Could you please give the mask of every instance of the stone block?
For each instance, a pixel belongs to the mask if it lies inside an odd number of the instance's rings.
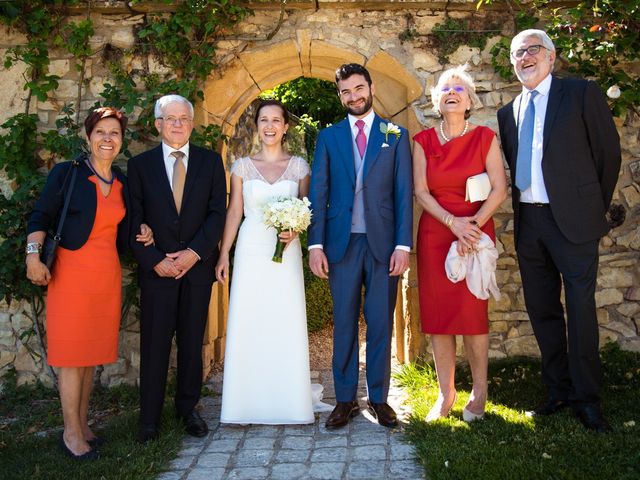
[[[460,46],[456,51],[449,56],[449,65],[462,65],[470,61],[474,55],[480,55],[480,51],[477,47]]]
[[[517,338],[509,339],[504,342],[505,351],[508,356],[517,356],[540,357],[540,352],[535,337],[531,336],[526,336]]]
[[[78,94],[78,83],[73,80],[65,80],[59,80],[58,88],[54,91],[53,95],[56,99],[63,100],[73,100],[77,98]],[[85,95],[87,89],[83,86],[81,89],[81,95]]]
[[[442,69],[442,65],[439,62],[437,56],[436,56],[429,52],[423,51],[416,51],[412,54],[413,66],[414,70],[424,70],[431,73],[439,71]]]
[[[374,80],[377,84],[376,88],[380,90],[383,86],[376,77],[376,72],[378,72],[386,77],[402,84],[406,90],[405,98],[400,99],[403,106],[414,101],[421,96],[423,91],[422,84],[411,74],[407,70],[398,60],[386,52],[382,51],[378,51],[366,64],[367,68],[369,69]]]
[[[602,308],[598,308],[596,312],[597,316],[597,321],[599,325],[605,325],[609,323],[609,313],[606,309]]]
[[[135,37],[132,30],[129,28],[125,29],[118,29],[114,31],[111,37],[111,44],[115,47],[121,49],[129,49],[133,47],[135,43]]]
[[[17,372],[38,372],[38,366],[31,353],[25,348],[21,347],[18,351],[15,357],[14,362],[14,366]]]
[[[613,305],[622,303],[623,299],[622,293],[616,289],[610,288],[598,291],[597,290],[595,294],[596,306],[601,307],[609,305]]]
[[[619,339],[618,342],[622,350],[638,353],[640,353],[640,337],[633,338],[629,338]]]
[[[339,48],[330,43],[313,39],[310,47],[311,63],[311,72],[312,76],[333,82],[335,79],[335,71],[341,64],[348,63],[357,63],[364,64],[366,60],[364,56],[348,49]]]
[[[607,328],[606,329],[613,331],[622,336],[627,338],[632,337],[636,337],[637,333],[634,322],[630,320],[623,321],[614,321],[610,322],[600,330]]]
[[[637,314],[640,310],[640,304],[636,303],[625,303],[617,307],[617,312],[624,316],[628,317],[632,317]]]
[[[48,73],[51,75],[55,75],[59,77],[63,77],[69,72],[70,68],[70,63],[69,59],[60,59],[58,60],[54,60],[50,61],[48,68]]]
[[[602,267],[599,272],[597,282],[601,288],[623,288],[632,286],[637,282],[635,282],[633,273],[628,269],[618,268]]]
[[[2,83],[3,95],[0,96],[0,124],[4,123],[7,119],[19,113],[24,113],[26,93],[23,89],[24,81],[23,75],[26,75],[27,66],[21,62],[8,69],[3,69],[0,63],[0,74],[2,77]],[[0,49],[0,58],[5,58],[7,50],[6,49]]]
[[[269,478],[275,480],[289,480],[295,478],[305,478],[308,468],[304,463],[286,463],[284,464],[277,464],[272,467],[271,474]]]
[[[17,386],[27,385],[34,384],[37,380],[37,376],[30,372],[24,372],[18,371],[17,382]]]
[[[640,202],[640,193],[635,185],[629,185],[629,186],[622,188],[620,192],[624,198],[629,208],[635,208]]]
[[[615,243],[620,246],[633,249],[634,250],[640,250],[640,227],[636,227],[630,232],[624,235],[615,238]]]
[[[9,351],[4,348],[0,350],[0,369],[1,369],[10,364],[14,361],[16,356],[14,352]]]

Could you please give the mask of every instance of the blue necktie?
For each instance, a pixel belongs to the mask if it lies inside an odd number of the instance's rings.
[[[517,160],[516,177],[515,182],[516,186],[521,192],[527,189],[531,184],[531,172],[532,146],[534,133],[535,115],[535,110],[534,99],[538,92],[534,90],[530,92],[530,98],[522,123],[519,136]]]

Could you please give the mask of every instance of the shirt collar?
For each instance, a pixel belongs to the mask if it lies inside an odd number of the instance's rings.
[[[188,142],[180,148],[178,149],[173,148],[166,144],[167,143],[162,142],[163,157],[165,158],[169,158],[172,152],[176,151],[177,150],[183,152],[185,155],[185,159],[189,159],[189,142]]]
[[[370,130],[374,120],[375,116],[373,109],[366,116],[360,119],[364,121],[365,125],[365,129]],[[348,113],[348,120],[352,131],[355,127],[356,129],[355,124],[358,118]]]
[[[539,95],[548,96],[551,85],[552,79],[552,75],[548,74],[534,89],[538,92]],[[522,91],[522,96],[529,94],[530,90],[523,86]]]

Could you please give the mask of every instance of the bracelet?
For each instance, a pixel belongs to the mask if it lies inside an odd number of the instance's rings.
[[[25,251],[26,255],[34,253],[40,254],[42,249],[42,244],[38,242],[30,242],[26,245]]]
[[[452,225],[455,218],[453,214],[447,213],[443,218],[443,223],[450,229]]]

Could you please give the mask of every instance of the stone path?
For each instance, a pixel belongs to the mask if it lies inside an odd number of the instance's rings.
[[[240,426],[223,425],[219,423],[221,396],[203,398],[201,414],[212,430],[203,439],[185,438],[180,455],[172,462],[168,471],[159,476],[157,480],[225,480],[238,479],[255,480],[262,479],[279,480],[306,479],[347,480],[353,479],[374,480],[380,479],[409,480],[424,479],[423,470],[415,461],[412,446],[403,442],[403,430],[410,413],[403,404],[403,391],[392,384],[388,401],[398,414],[400,426],[392,430],[379,426],[365,409],[343,429],[327,430],[324,426],[328,413],[319,414],[315,423],[311,425],[267,426],[256,425]],[[331,371],[313,372],[312,382],[324,384],[325,389],[324,401],[334,405]],[[221,382],[219,377],[214,377],[208,384],[216,392],[221,392]],[[361,408],[366,407],[366,392],[362,386],[358,396]],[[364,379],[360,378],[360,385],[365,385]]]

